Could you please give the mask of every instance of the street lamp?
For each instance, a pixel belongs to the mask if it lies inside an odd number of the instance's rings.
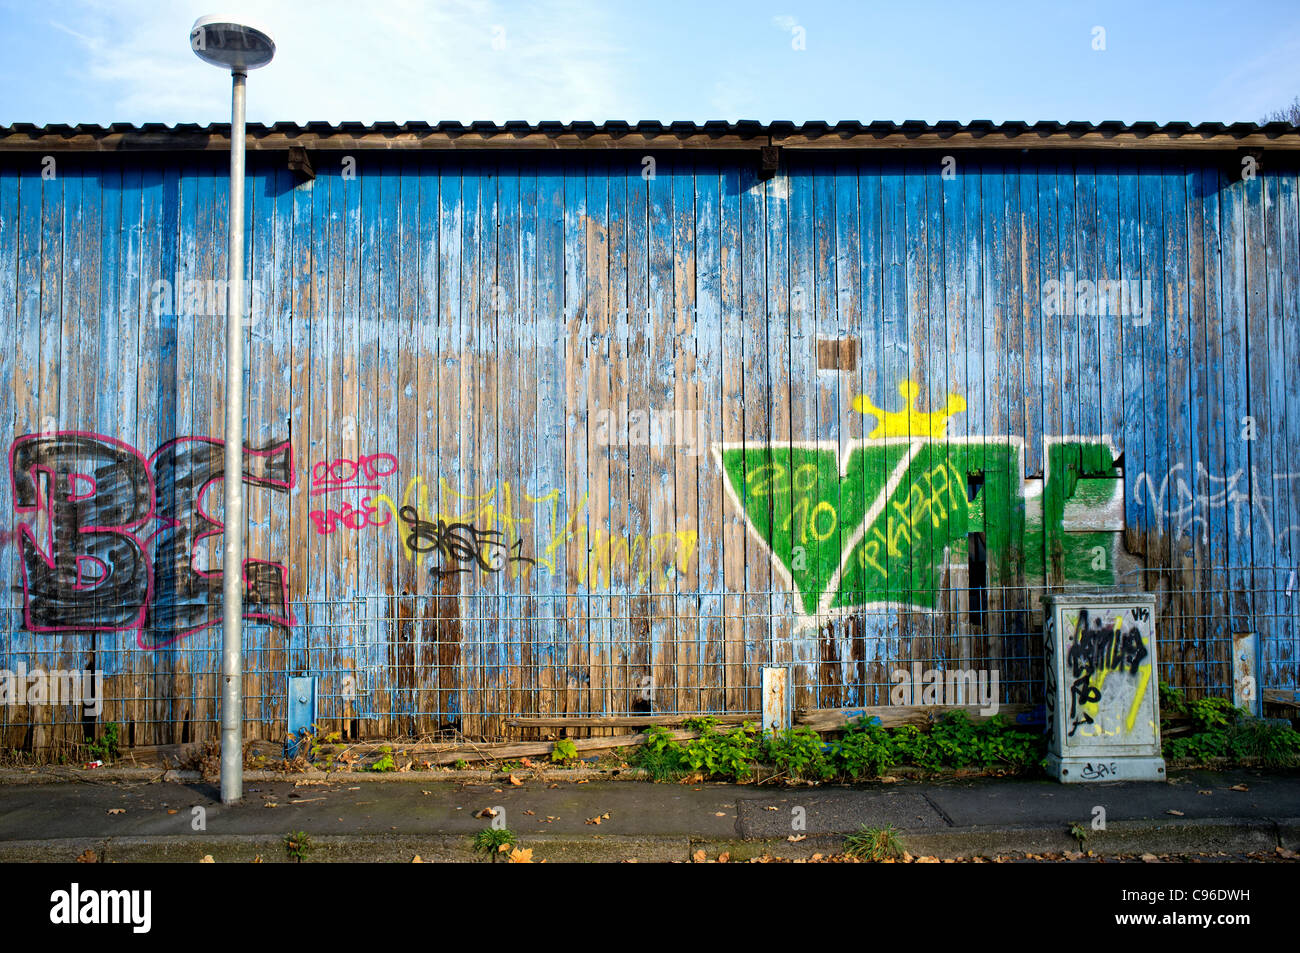
[[[232,78],[232,117],[230,137],[230,182],[226,329],[227,333],[224,498],[222,685],[220,786],[222,803],[230,804],[242,799],[243,766],[242,725],[243,706],[242,673],[243,534],[245,527],[243,500],[243,321],[245,126],[245,83],[247,71],[269,64],[276,48],[268,31],[221,16],[204,16],[195,21],[190,34],[191,48],[203,61],[230,70]]]

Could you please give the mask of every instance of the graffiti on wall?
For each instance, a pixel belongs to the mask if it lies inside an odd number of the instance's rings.
[[[933,610],[948,567],[967,564],[970,533],[982,532],[989,557],[990,581],[1042,580],[1050,573],[1064,573],[1075,583],[1113,584],[1118,542],[1115,521],[1122,518],[1122,476],[1113,464],[1114,450],[1108,438],[1047,438],[1045,479],[1025,481],[1022,439],[946,436],[948,418],[966,407],[959,395],[951,395],[943,411],[921,414],[912,407],[918,389],[908,381],[899,387],[908,409],[895,413],[879,410],[863,397],[854,402],[855,409],[880,417],[880,424],[864,439],[840,443],[722,444],[715,448],[732,504],[744,514],[748,529],[771,554],[776,571],[797,591],[799,608],[805,616],[826,616],[872,604]]]
[[[407,557],[426,567],[435,578],[474,572],[505,573],[510,580],[530,578],[535,571],[554,576],[564,571],[560,555],[570,550],[584,555],[570,568],[579,584],[597,588],[623,584],[669,590],[677,574],[686,572],[695,556],[696,529],[682,526],[657,533],[612,533],[597,526],[588,527],[590,496],[584,491],[571,503],[558,487],[534,494],[501,479],[478,494],[461,493],[442,476],[435,485],[443,500],[441,509],[431,498],[436,490],[418,476],[409,479],[398,501],[383,492],[374,498],[376,508],[384,508],[404,526],[402,543]]]
[[[218,510],[223,496],[213,488],[224,481],[224,440],[189,435],[169,440],[148,457],[129,444],[96,433],[65,431],[19,436],[10,449],[9,468],[15,511],[33,521],[18,524],[24,621],[28,631],[135,631],[141,648],[158,649],[220,622],[223,570],[206,564],[210,541],[218,541],[224,529]],[[247,557],[243,566],[245,619],[289,626],[294,623],[288,607],[287,570],[282,562]],[[286,440],[261,448],[245,447],[243,480],[246,485],[283,493],[293,486],[292,449]]]
[[[1204,545],[1209,543],[1211,516],[1214,512],[1230,514],[1233,535],[1239,538],[1249,532],[1253,526],[1261,528],[1269,548],[1295,534],[1300,539],[1300,523],[1274,525],[1274,498],[1287,499],[1300,479],[1300,472],[1275,473],[1267,481],[1254,466],[1248,475],[1242,468],[1224,477],[1216,477],[1198,460],[1192,472],[1183,462],[1175,464],[1161,477],[1144,472],[1137,475],[1132,492],[1134,503],[1161,519],[1152,521],[1153,528],[1162,532],[1167,519],[1170,535],[1193,536]]]
[[[378,493],[382,488],[381,479],[396,472],[398,465],[397,457],[388,453],[376,453],[352,458],[341,458],[313,463],[310,496],[326,495],[326,508],[310,510],[309,516],[317,535],[331,535],[343,529],[358,531],[370,525],[385,526],[391,522],[392,516],[386,515],[380,520],[378,507],[371,495],[360,497],[360,507],[347,500],[340,501],[336,510],[334,496],[349,493]]]
[[[1124,743],[1153,744],[1155,739],[1155,726],[1149,718],[1139,718],[1147,692],[1151,690],[1153,673],[1149,650],[1152,620],[1149,609],[1139,606],[1109,614],[1099,609],[1078,608],[1064,611],[1062,624],[1068,640],[1065,652],[1065,670],[1069,680],[1068,738],[1122,737]]]

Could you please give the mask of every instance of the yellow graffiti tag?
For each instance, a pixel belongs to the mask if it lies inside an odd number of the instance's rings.
[[[958,394],[950,393],[943,409],[933,412],[920,412],[915,406],[919,393],[919,386],[911,380],[904,380],[898,384],[898,391],[904,401],[905,410],[897,412],[886,411],[875,406],[866,395],[860,394],[852,402],[853,409],[860,413],[877,417],[877,425],[867,436],[870,440],[889,437],[945,438],[949,418],[957,413],[965,411],[967,406],[965,398]]]

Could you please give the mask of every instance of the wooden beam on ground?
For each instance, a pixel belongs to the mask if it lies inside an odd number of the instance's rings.
[[[509,726],[537,728],[558,727],[634,727],[646,725],[672,726],[707,717],[719,724],[735,725],[748,721],[758,724],[760,716],[756,714],[722,715],[650,715],[519,717],[508,720]]]
[[[924,726],[940,720],[944,715],[956,711],[964,711],[972,721],[985,721],[993,715],[982,715],[979,706],[900,706],[892,705],[834,709],[807,709],[796,711],[795,725],[810,727],[819,732],[844,728],[852,721],[862,717],[876,718],[883,727],[897,727],[905,725]],[[997,713],[1014,723],[1033,724],[1041,706],[1018,704],[1000,706]]]

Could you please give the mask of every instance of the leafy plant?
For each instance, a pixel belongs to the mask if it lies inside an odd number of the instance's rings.
[[[516,836],[510,829],[504,827],[500,828],[488,827],[476,833],[473,840],[473,848],[475,852],[488,855],[494,863],[503,846],[515,846],[517,841]]]
[[[381,756],[365,770],[372,772],[388,772],[396,770],[396,766],[393,756],[391,746],[383,746],[380,750]]]
[[[462,759],[456,759],[452,765],[453,769],[458,770],[466,770],[469,763]]]
[[[757,725],[747,722],[726,732],[720,731],[710,720],[702,724],[702,735],[686,743],[682,755],[683,767],[690,772],[700,772],[707,777],[734,780],[744,780],[750,775],[759,755]]]
[[[119,738],[120,726],[115,722],[111,722],[102,726],[101,736],[97,739],[86,737],[85,742],[89,754],[93,760],[111,761],[116,759],[119,754]]]
[[[566,738],[561,738],[554,743],[550,755],[550,759],[552,763],[560,763],[578,758],[578,751],[573,741]]]
[[[903,847],[892,824],[881,827],[873,827],[863,826],[855,833],[848,836],[845,841],[846,853],[854,858],[876,862],[899,857],[903,854]]]
[[[813,780],[827,780],[835,775],[836,769],[826,751],[827,747],[816,732],[806,726],[787,731],[774,733],[765,737],[762,747],[762,757],[791,778]]]
[[[1069,834],[1078,842],[1080,849],[1082,849],[1089,835],[1089,831],[1088,826],[1084,823],[1075,822],[1069,827]]]
[[[643,744],[634,749],[629,757],[629,763],[646,771],[653,781],[668,781],[677,780],[683,773],[683,766],[681,748],[672,740],[669,731],[659,726],[648,726],[645,731],[647,739]]]
[[[314,848],[315,846],[309,835],[301,831],[292,831],[284,835],[283,841],[286,852],[294,862],[301,863]]]
[[[1165,738],[1163,748],[1166,758],[1204,763],[1216,759],[1257,760],[1267,767],[1290,767],[1300,764],[1300,734],[1289,723],[1255,719],[1246,710],[1235,707],[1229,698],[1210,697],[1187,702],[1182,691],[1161,684],[1162,730],[1172,734],[1176,727],[1170,724],[1171,716],[1183,716],[1191,722],[1191,732]]]

